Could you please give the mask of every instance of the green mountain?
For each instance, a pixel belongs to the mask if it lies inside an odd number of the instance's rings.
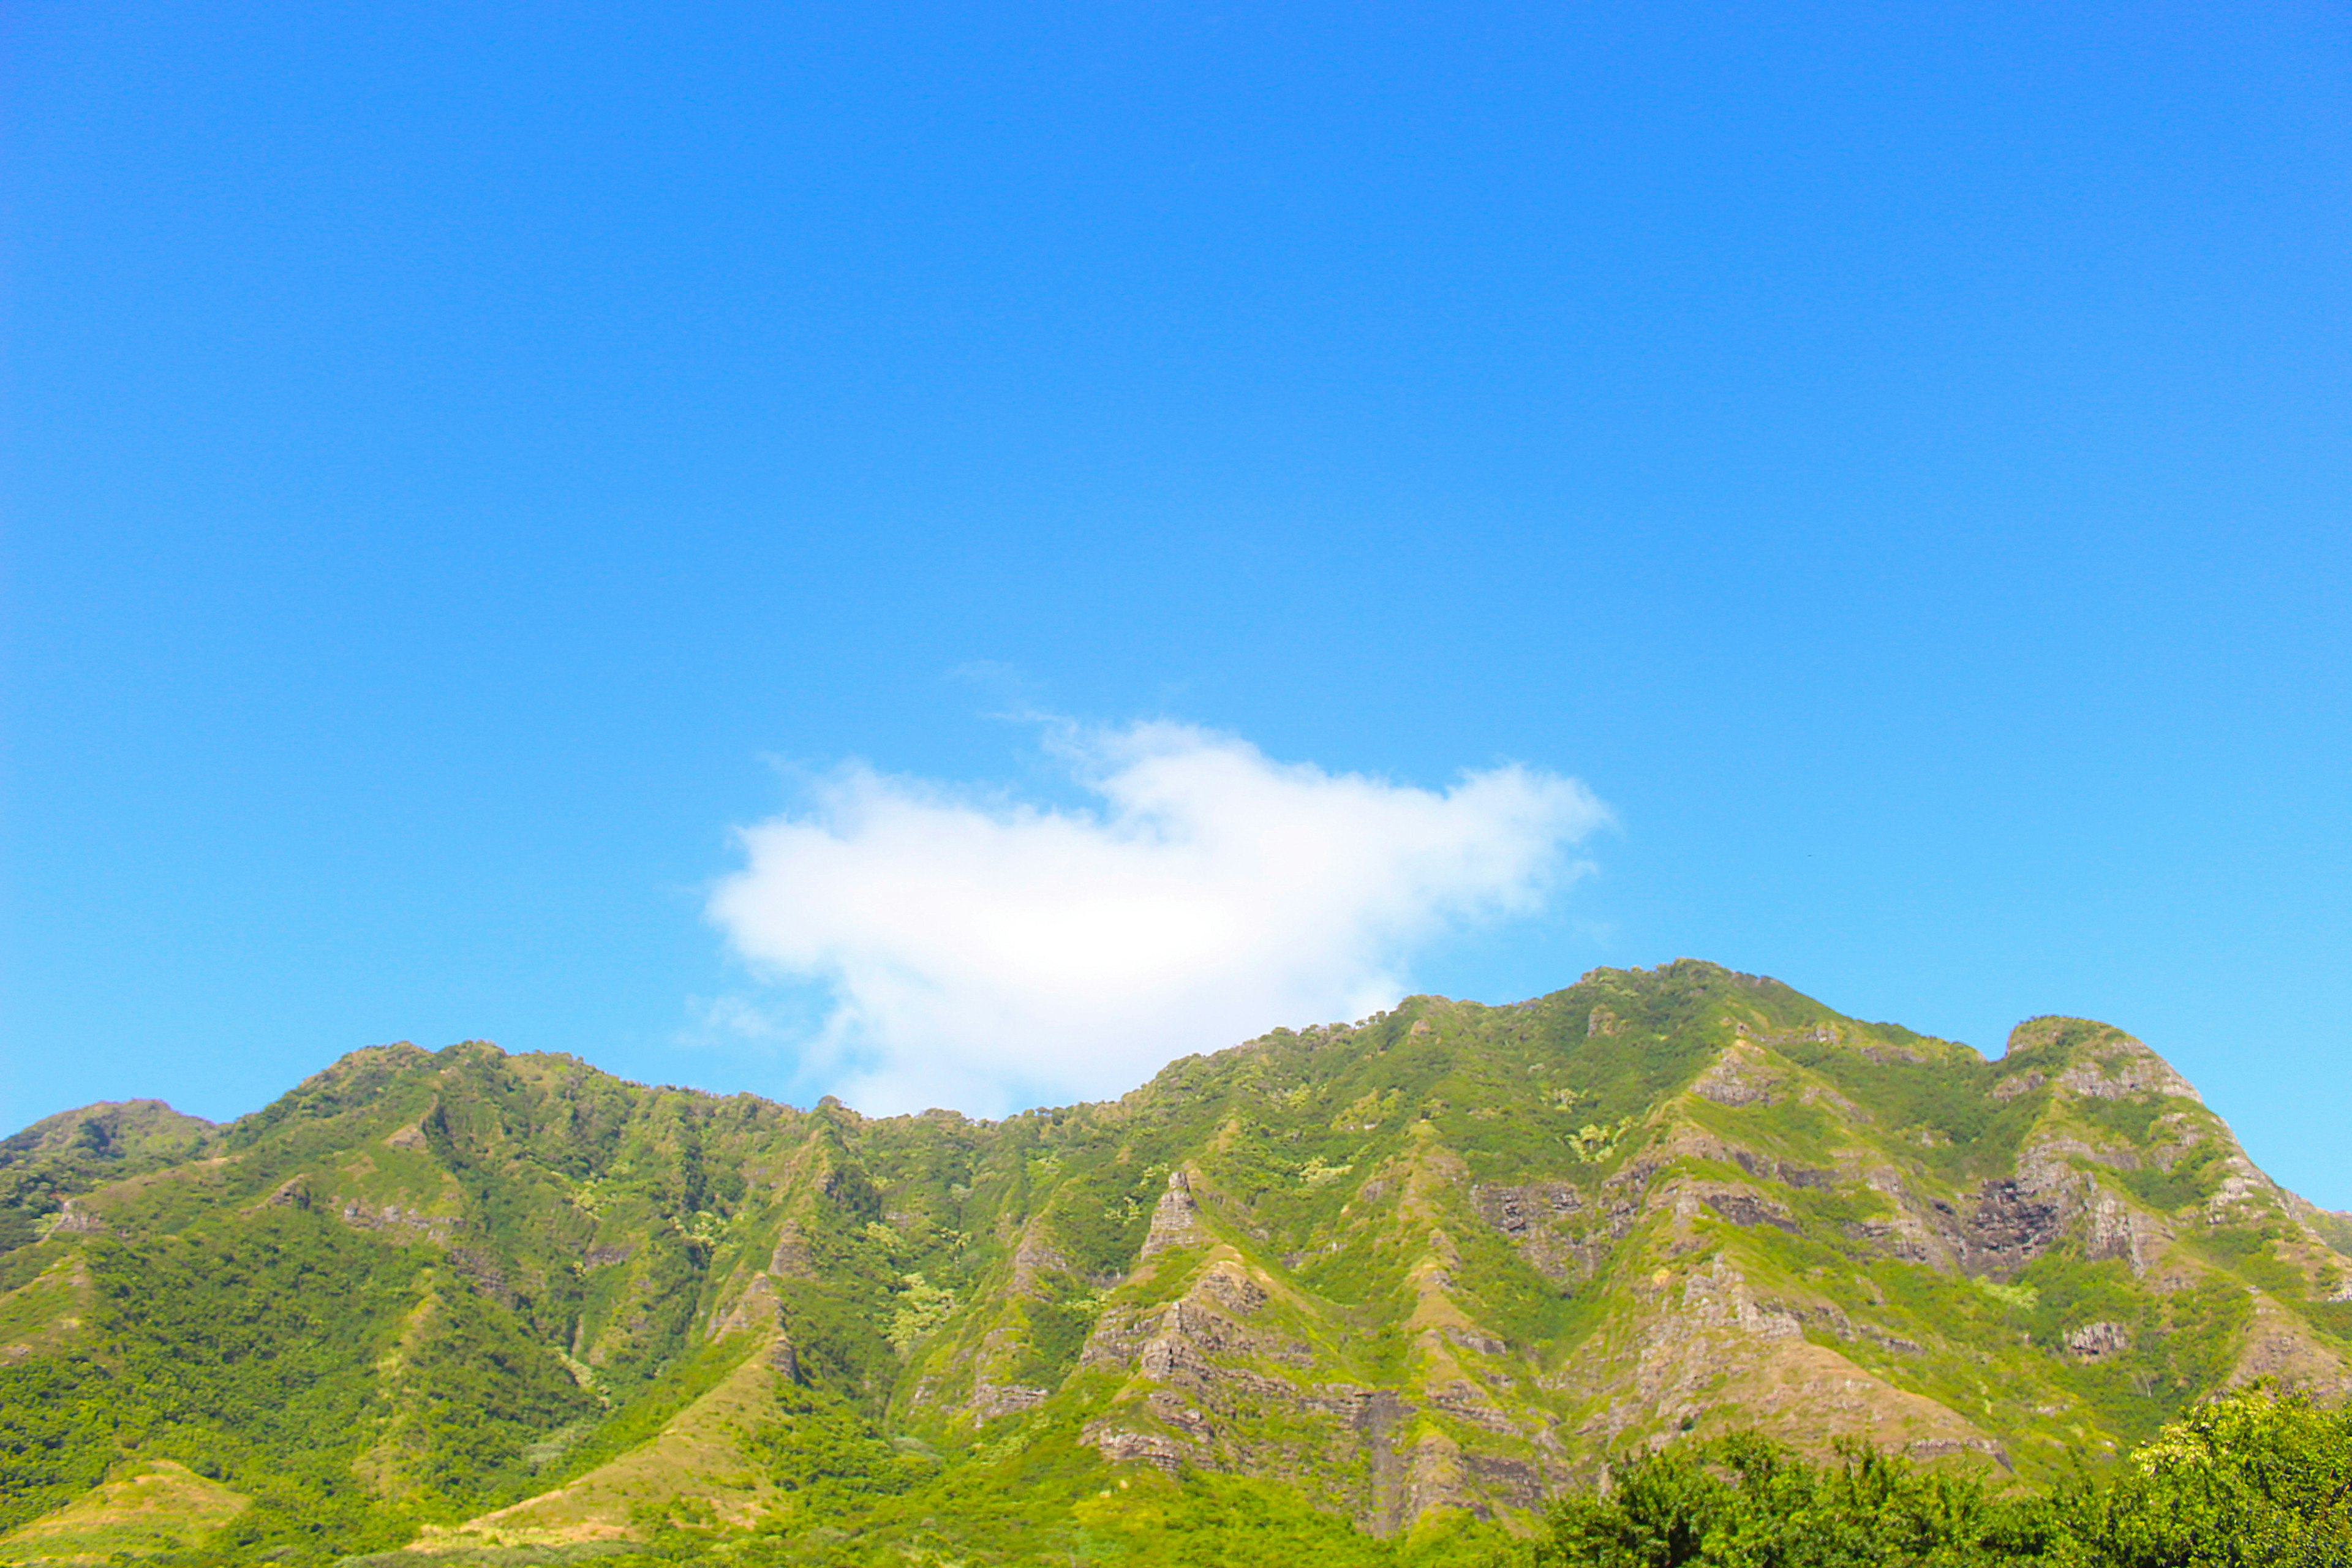
[[[1846,1437],[2021,1485],[2108,1462],[2209,1392],[2267,1377],[2333,1400],[2352,1388],[2352,1226],[2269,1182],[2177,1072],[2114,1027],[2057,1017],[2020,1025],[2002,1058],[1838,1014],[1778,983],[1684,960],[1652,971],[1596,971],[1565,992],[1503,1008],[1420,996],[1360,1025],[1313,1027],[1179,1061],[1120,1100],[981,1121],[947,1111],[886,1119],[625,1083],[569,1057],[391,1046],[353,1052],[258,1113],[216,1128],[143,1100],[49,1118],[0,1147],[0,1561],[320,1561],[392,1550],[526,1562],[686,1543],[747,1562],[1194,1562],[1170,1543],[1246,1534],[1262,1555],[1365,1563],[1442,1558],[1533,1524],[1547,1500],[1592,1484],[1610,1454],[1754,1428],[1817,1456]]]

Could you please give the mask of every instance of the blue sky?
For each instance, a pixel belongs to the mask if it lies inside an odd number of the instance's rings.
[[[10,455],[5,479],[5,969],[0,1121],[147,1093],[215,1118],[247,1110],[348,1047],[392,1038],[571,1050],[633,1077],[794,1096],[872,1079],[873,1016],[845,1019],[841,932],[729,922],[713,892],[751,874],[744,827],[859,846],[844,790],[926,824],[1117,836],[1137,736],[1232,780],[1139,832],[1349,795],[1371,825],[1465,820],[1475,786],[1552,803],[1522,863],[1321,897],[1239,942],[1256,955],[1298,921],[1330,963],[1223,986],[1213,964],[1169,980],[1228,1007],[1393,983],[1497,1002],[1686,953],[1774,974],[1843,1009],[1997,1048],[2016,1019],[2053,1010],[2110,1018],[2168,1053],[2291,1186],[2352,1207],[2341,1128],[2352,1112],[2352,697],[2347,674],[2352,24],[2323,5],[1223,6],[222,6],[34,1],[6,21]],[[1263,908],[1229,860],[1218,909]]]

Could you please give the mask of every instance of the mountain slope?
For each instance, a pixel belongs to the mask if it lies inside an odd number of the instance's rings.
[[[628,1085],[565,1057],[509,1057],[486,1045],[357,1051],[259,1113],[218,1130],[147,1110],[131,1138],[58,1117],[0,1146],[0,1184],[24,1243],[0,1256],[0,1529],[53,1511],[139,1464],[171,1460],[253,1502],[211,1528],[226,1552],[356,1552],[427,1534],[436,1547],[589,1544],[674,1525],[722,1532],[954,1531],[1003,1507],[984,1478],[1019,1476],[1037,1528],[1113,1541],[1139,1513],[1212,1495],[1400,1539],[1454,1517],[1516,1523],[1624,1446],[1754,1426],[1816,1451],[1841,1436],[2037,1479],[2143,1437],[2202,1392],[2266,1375],[2336,1397],[2352,1386],[2346,1226],[2266,1180],[2188,1084],[2145,1047],[2105,1025],[2053,1017],[2021,1025],[2003,1058],[1845,1017],[1773,982],[1685,960],[1651,972],[1597,971],[1566,992],[1506,1008],[1418,997],[1363,1025],[1286,1031],[1171,1068],[1123,1100],[982,1122],[946,1112],[889,1119]]]

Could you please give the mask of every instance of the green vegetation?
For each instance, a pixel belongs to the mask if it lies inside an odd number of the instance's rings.
[[[2160,1212],[2170,1213],[2206,1200],[2219,1184],[2211,1169],[2226,1152],[2217,1141],[2209,1139],[2176,1157],[2169,1165],[2152,1165],[2124,1170],[2117,1173],[2128,1190],[2143,1204]]]
[[[106,1183],[142,1174],[192,1156],[205,1145],[212,1124],[174,1111],[158,1100],[137,1100],[97,1105],[47,1118],[0,1142],[0,1254],[29,1244],[46,1232],[70,1198]]]
[[[114,1384],[104,1369],[80,1358],[47,1358],[0,1368],[0,1530],[7,1530],[58,1507],[103,1479],[116,1451],[117,1404],[110,1396]]]
[[[76,1498],[68,1506],[0,1542],[0,1562],[35,1562],[62,1558],[90,1562],[173,1554],[202,1547],[248,1506],[248,1499],[169,1459],[151,1458],[130,1465],[121,1473]]]
[[[1607,1495],[1575,1496],[1556,1507],[1530,1556],[1535,1568],[1676,1568],[1682,1564],[1752,1568],[1979,1568],[2031,1563],[2103,1568],[2326,1568],[2352,1561],[2352,1417],[2261,1388],[2199,1406],[2134,1453],[2111,1483],[2078,1479],[2045,1494],[1994,1492],[1980,1474],[1932,1473],[1859,1444],[1842,1445],[1836,1462],[1817,1468],[1786,1447],[1748,1433],[1627,1457],[1614,1468]]]
[[[1839,1015],[1776,983],[1685,960],[1651,971],[1598,971],[1565,992],[1501,1009],[1421,996],[1362,1023],[1290,1030],[1171,1067],[1122,1100],[979,1122],[949,1113],[884,1119],[625,1084],[569,1058],[393,1046],[353,1053],[256,1115],[217,1130],[147,1101],[68,1114],[0,1143],[0,1562],[127,1553],[163,1568],[269,1562],[299,1568],[415,1545],[394,1561],[809,1563],[1476,1564],[1509,1560],[1553,1498],[1587,1495],[1612,1452],[1621,1486],[1539,1539],[1588,1555],[1647,1493],[1724,1525],[1721,1562],[1799,1563],[1791,1517],[1883,1552],[1905,1531],[1960,1563],[2059,1517],[2082,1552],[2084,1509],[2137,1495],[2133,1446],[2188,1441],[2214,1391],[2266,1371],[2317,1387],[2352,1387],[2351,1230],[2253,1178],[2228,1131],[2145,1048],[2102,1024],[2041,1018],[2001,1058]],[[2335,1420],[2287,1399],[2255,1413],[2294,1441]],[[1991,1456],[2010,1468],[2001,1491],[1969,1478]]]

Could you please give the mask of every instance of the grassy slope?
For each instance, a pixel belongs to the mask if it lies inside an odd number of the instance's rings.
[[[1620,1445],[1755,1422],[1810,1447],[1857,1433],[1929,1457],[1986,1455],[2032,1476],[2140,1438],[2199,1392],[2262,1371],[2330,1388],[2343,1382],[2345,1260],[2154,1057],[2104,1026],[2036,1020],[2001,1058],[1842,1016],[1778,984],[1687,962],[1652,972],[1598,972],[1570,991],[1507,1009],[1421,998],[1362,1026],[1290,1031],[1171,1067],[1125,1100],[982,1123],[950,1115],[879,1120],[624,1084],[567,1058],[384,1047],[350,1056],[253,1118],[215,1131],[160,1120],[101,1169],[62,1117],[0,1173],[74,1205],[78,1226],[0,1257],[0,1528],[56,1510],[131,1453],[181,1461],[255,1500],[218,1538],[230,1555],[356,1552],[435,1528],[444,1542],[573,1538],[770,1520],[767,1551],[858,1552],[932,1539],[999,1554],[1033,1529],[1134,1554],[1138,1521],[1261,1517],[1257,1529],[1404,1531],[1476,1512],[1517,1517]]]
[[[168,1458],[152,1458],[131,1463],[121,1474],[85,1493],[66,1507],[0,1538],[0,1563],[15,1564],[105,1561],[116,1553],[138,1555],[200,1547],[249,1506],[247,1498]]]

